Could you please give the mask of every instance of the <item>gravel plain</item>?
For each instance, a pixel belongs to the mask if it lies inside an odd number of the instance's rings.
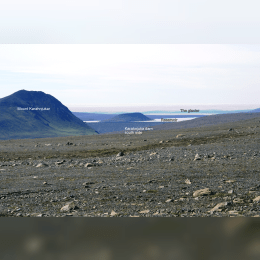
[[[233,217],[245,216],[260,217],[260,169],[259,165],[260,153],[260,116],[246,120],[193,128],[145,131],[141,134],[108,134],[104,135],[0,141],[0,216],[27,217],[75,217],[79,216],[90,217]]]

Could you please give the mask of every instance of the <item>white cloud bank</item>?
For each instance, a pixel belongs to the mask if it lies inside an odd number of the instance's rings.
[[[157,104],[170,103],[223,104],[257,104],[260,93],[259,83],[260,79],[259,71],[260,65],[260,45],[255,45],[179,44],[138,44],[115,44],[43,45],[14,45],[0,45],[1,96],[5,96],[20,89],[35,90],[40,90],[53,95],[67,105],[74,104],[88,105],[95,104],[146,104],[150,103]]]

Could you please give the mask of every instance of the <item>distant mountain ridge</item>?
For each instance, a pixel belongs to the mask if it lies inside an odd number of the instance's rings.
[[[76,135],[87,135],[96,133],[94,130],[81,120],[74,115],[73,115],[71,111],[58,100],[52,96],[41,91],[32,91],[20,90],[6,97],[0,99],[0,139],[16,139],[31,138],[52,137]]]
[[[251,110],[250,112],[256,113],[260,112],[260,108],[256,108],[258,109]]]
[[[120,114],[110,119],[103,121],[112,122],[125,122],[142,121],[147,121],[152,120],[152,119],[142,114],[142,113],[137,112],[135,113],[130,113]]]

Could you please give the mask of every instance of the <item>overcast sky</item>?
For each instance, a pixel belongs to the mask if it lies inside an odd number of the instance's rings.
[[[259,27],[260,15],[259,17],[260,0],[219,0],[215,1],[203,0],[21,0],[9,0],[0,2],[0,43],[117,43],[222,43],[260,43]]]
[[[260,89],[259,85],[260,79],[260,45],[221,45],[213,44],[205,45],[188,44],[184,45],[170,44],[163,45],[157,44],[141,45],[133,44],[125,45],[108,44],[92,45],[88,44],[38,45],[0,45],[0,74],[1,96],[3,97],[21,89],[41,91],[52,95],[68,106],[83,105],[111,105],[116,104],[120,105],[141,104],[213,104],[259,104]]]
[[[43,91],[54,96],[67,106],[105,106],[178,104],[242,104],[258,106],[260,90],[259,86],[260,44],[260,18],[259,14],[260,2],[255,0],[242,1],[222,0],[216,1],[194,0],[134,0],[130,1],[116,0],[107,1],[103,0],[91,1],[71,0],[22,0],[9,0],[0,4],[0,98],[9,95],[21,89]]]

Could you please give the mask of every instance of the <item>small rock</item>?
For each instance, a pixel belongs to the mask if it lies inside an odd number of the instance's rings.
[[[233,203],[244,203],[244,200],[239,198],[235,198],[233,201]]]
[[[123,152],[119,152],[117,155],[117,157],[122,156],[125,154]]]
[[[194,161],[197,160],[201,160],[201,156],[200,158],[199,154],[196,154],[194,160]]]
[[[258,191],[260,189],[260,185],[256,185],[256,186],[250,188],[249,190],[252,191]]]
[[[86,163],[84,167],[93,167],[94,165],[90,163]]]
[[[201,189],[196,191],[193,193],[193,197],[204,196],[213,194],[212,193],[212,191],[208,188],[204,188],[206,189]]]
[[[224,182],[228,183],[234,183],[236,181],[234,180],[228,180]]]
[[[33,213],[29,215],[32,217],[41,217],[45,214]]]
[[[75,202],[70,202],[64,206],[59,210],[62,212],[68,212],[76,208],[75,204],[73,203]]]
[[[259,202],[260,200],[260,196],[258,196],[252,200],[254,201],[252,202]]]
[[[113,210],[112,210],[110,215],[113,216],[117,215],[119,213],[117,213]]]
[[[45,144],[45,146],[52,146],[52,144]]]
[[[219,203],[213,208],[209,211],[211,213],[212,211],[212,213],[216,211],[221,211],[228,206],[232,205],[231,204],[230,202],[221,202],[223,203]]]
[[[63,161],[55,162],[56,167],[57,166],[62,164],[66,161],[65,160],[61,160]]]
[[[186,179],[185,182],[187,184],[191,184],[191,183],[189,179]]]
[[[233,190],[229,190],[228,192],[229,194],[233,194]]]
[[[150,212],[150,210],[144,210],[139,212],[141,214],[146,214]]]
[[[44,163],[40,163],[35,167],[48,167],[48,165]]]
[[[234,210],[231,210],[227,212],[231,215],[238,215],[238,211]]]
[[[166,203],[173,202],[175,200],[171,199],[169,199],[165,201]]]
[[[43,182],[43,185],[47,185],[47,182]]]
[[[158,142],[161,144],[165,142],[163,141]]]
[[[183,134],[178,134],[176,137],[177,138],[186,136]]]
[[[92,184],[94,184],[94,182],[84,182],[83,185],[84,186]]]

